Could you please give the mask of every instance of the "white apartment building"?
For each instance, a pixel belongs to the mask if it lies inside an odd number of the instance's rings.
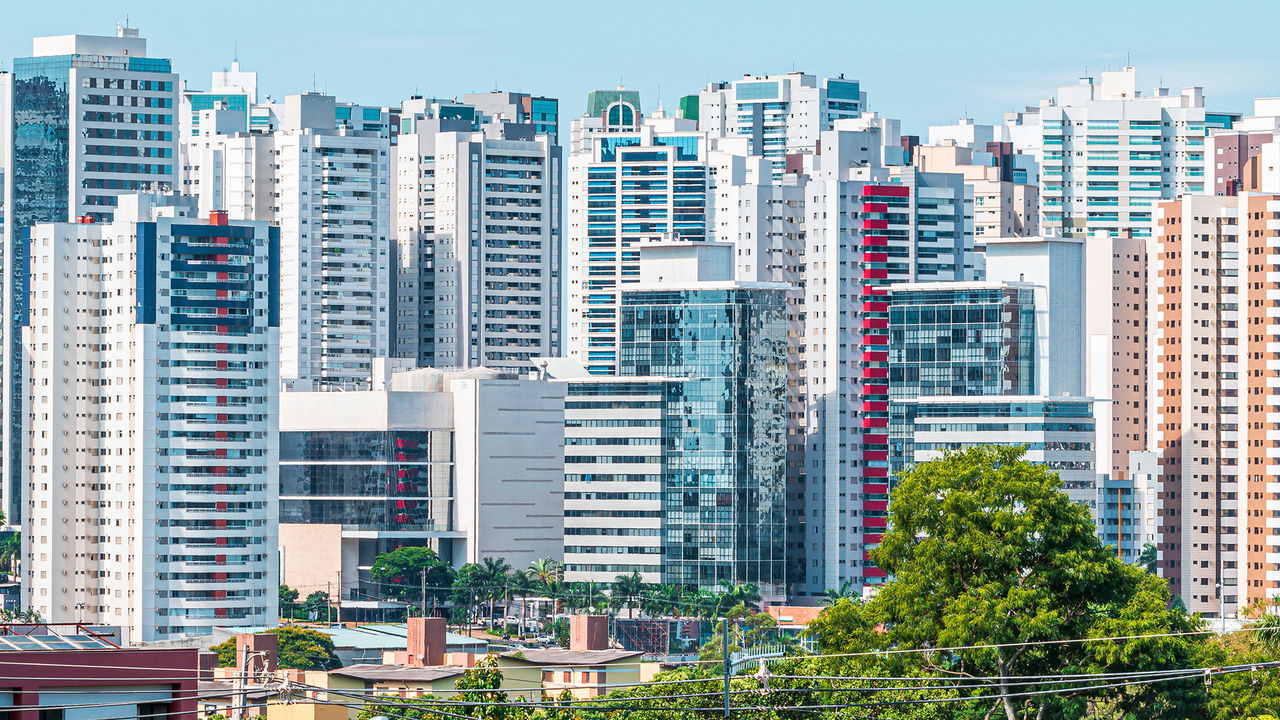
[[[575,120],[572,126],[573,150],[568,160],[567,205],[568,209],[567,324],[565,331],[565,354],[584,363],[592,374],[617,375],[620,291],[624,285],[640,281],[639,246],[644,243],[676,240],[698,242],[707,240],[708,187],[707,135],[696,130],[692,121],[662,116],[643,118],[637,100],[622,91],[594,92],[588,106],[598,106],[602,113]]]
[[[741,80],[709,83],[698,95],[698,128],[714,137],[738,136],[748,138],[750,154],[762,156],[771,161],[774,177],[780,177],[784,173],[787,153],[816,152],[820,133],[832,129],[836,120],[860,117],[866,108],[867,98],[858,81],[835,78],[824,78],[798,72],[778,75],[745,75]]]
[[[1056,99],[1021,113],[1010,114],[1006,120],[1018,148],[1036,154],[1041,164],[1041,229],[1073,237],[1089,237],[1095,234],[1149,236],[1155,206],[1160,200],[1206,191],[1205,167],[1206,116],[1202,88],[1188,87],[1176,95],[1161,87],[1149,96],[1138,92],[1134,67],[1116,71],[1102,72],[1099,81],[1089,78],[1078,84],[1058,87]]]
[[[476,108],[412,98],[402,105],[395,168],[394,199],[396,251],[396,287],[393,352],[396,356],[414,358],[419,366],[454,367],[484,367],[527,372],[531,358],[558,354],[560,338],[561,154],[551,135],[536,133],[535,123],[492,121]]]
[[[647,377],[590,377],[580,363],[548,357],[538,362],[550,381],[565,386],[564,443],[564,531],[563,546],[566,582],[611,583],[618,575],[638,571],[645,583],[663,583],[663,520],[664,462],[663,455],[664,419],[673,380]]]
[[[280,395],[280,530],[283,582],[305,594],[323,590],[336,599],[343,619],[381,619],[380,611],[402,607],[367,572],[378,554],[403,546],[429,546],[455,566],[501,557],[518,570],[541,558],[562,559],[564,396],[564,385],[515,378],[484,368],[450,372],[427,368],[388,374],[379,360],[372,391],[310,391],[302,381]]]
[[[187,146],[183,190],[200,198],[201,211],[226,210],[233,219],[268,220],[281,228],[281,377],[309,379],[331,387],[369,387],[374,358],[390,356],[390,307],[392,303],[390,228],[390,114],[385,109],[336,103],[332,96],[308,93],[290,96],[270,109],[277,126],[268,132],[242,132],[239,111],[222,107],[201,111],[200,135],[183,139]]]
[[[21,520],[20,470],[24,462],[18,429],[21,422],[20,329],[17,320],[25,311],[25,245],[22,232],[35,223],[66,222],[85,215],[100,221],[112,219],[119,195],[142,191],[172,189],[176,183],[178,78],[167,59],[148,57],[147,44],[135,28],[118,27],[116,36],[69,35],[34,38],[31,57],[14,59],[11,73],[0,73],[0,164],[4,171],[4,296],[3,365],[10,370],[3,379],[3,508],[10,523]]]
[[[176,196],[143,195],[122,198],[114,223],[39,224],[32,233],[27,311],[21,316],[25,379],[23,583],[24,603],[50,621],[128,626],[131,638],[143,641],[204,634],[227,622],[270,623],[277,619],[276,497],[277,485],[277,231],[263,222],[228,222],[225,214],[214,214],[207,223],[196,218],[194,201]]]
[[[845,121],[821,137],[822,152],[808,165],[805,204],[804,332],[802,336],[805,402],[804,507],[804,594],[817,595],[848,580],[859,586],[884,581],[884,572],[872,564],[866,552],[878,545],[887,522],[884,507],[877,498],[887,494],[889,482],[888,321],[887,284],[972,279],[972,231],[964,213],[965,183],[960,175],[925,173],[908,167],[888,168],[879,163],[886,149],[899,143],[887,124]]]

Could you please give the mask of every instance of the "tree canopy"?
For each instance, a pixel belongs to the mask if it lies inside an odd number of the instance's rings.
[[[325,633],[307,628],[292,626],[284,626],[264,631],[278,636],[278,664],[280,668],[308,670],[331,670],[340,666],[341,662],[337,655],[331,638]],[[234,667],[236,663],[236,642],[233,636],[222,643],[212,646],[211,650],[217,653],[219,667]]]

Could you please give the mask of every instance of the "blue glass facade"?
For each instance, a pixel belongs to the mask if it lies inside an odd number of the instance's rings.
[[[912,444],[915,405],[901,401],[930,396],[972,396],[1033,395],[1036,391],[1035,343],[1036,339],[1034,293],[1030,287],[938,287],[926,289],[900,289],[891,291],[889,309],[889,371],[891,467],[894,474],[906,469],[914,455]]]
[[[785,467],[787,339],[783,289],[737,287],[624,292],[621,307],[620,375],[689,378],[672,386],[665,415],[662,522],[665,582],[706,588],[721,581],[758,584],[765,593],[781,592],[785,585],[786,561]]]

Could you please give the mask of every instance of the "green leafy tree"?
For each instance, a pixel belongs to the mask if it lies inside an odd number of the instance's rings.
[[[641,607],[644,612],[652,616],[665,617],[679,617],[683,614],[697,615],[688,611],[697,609],[691,607],[691,595],[683,585],[669,584],[647,586],[641,599]]]
[[[388,594],[410,602],[423,603],[422,586],[426,586],[426,600],[430,605],[432,614],[438,614],[439,607],[449,595],[455,576],[452,567],[430,548],[418,546],[405,546],[377,556],[369,571],[370,577],[382,583]]]
[[[1120,560],[1098,540],[1088,509],[1067,497],[1055,472],[1021,458],[1023,448],[986,446],[948,453],[938,460],[914,465],[894,490],[889,529],[871,558],[892,577],[865,606],[841,599],[809,626],[824,653],[894,649],[982,646],[963,650],[895,655],[902,670],[953,677],[974,676],[999,678],[992,689],[1003,695],[1047,687],[1020,684],[1018,677],[1095,672],[1118,672],[1197,667],[1197,636],[1168,636],[1200,629],[1200,622],[1172,608],[1165,581]],[[1129,686],[1102,691],[1076,688],[1060,693],[978,701],[983,713],[1001,714],[1006,718],[1061,718],[1192,717],[1203,700],[1203,687],[1198,680]],[[1060,639],[1160,634],[1167,636],[1091,643],[1057,643]]]
[[[279,613],[282,618],[294,619],[298,610],[298,602],[299,592],[282,583],[279,587]]]
[[[729,653],[779,640],[776,619],[771,615],[753,611],[742,603],[726,612],[726,618],[716,623],[712,637],[699,649],[699,659],[706,661],[722,658],[725,649],[724,638],[727,623],[729,635],[728,649]]]
[[[340,666],[341,662],[335,652],[333,642],[329,635],[313,629],[294,626],[285,626],[265,631],[278,637],[278,663],[281,668],[309,670],[331,670]],[[218,655],[218,664],[222,667],[234,667],[236,663],[236,648],[235,637],[209,648]]]
[[[538,593],[551,599],[551,606],[553,611],[557,611],[559,604],[558,596],[563,593],[563,564],[551,558],[542,558],[532,562],[524,574],[529,577]]]
[[[301,606],[308,619],[326,622],[331,621],[332,609],[332,603],[328,593],[323,591],[316,591],[311,593],[306,597]]]

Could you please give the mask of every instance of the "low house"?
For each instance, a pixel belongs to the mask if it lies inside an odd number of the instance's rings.
[[[608,618],[604,616],[573,616],[570,620],[570,648],[529,649],[507,652],[498,656],[498,664],[504,675],[504,681],[516,688],[527,690],[540,689],[544,698],[555,699],[566,689],[577,699],[593,698],[607,693],[619,686],[641,683],[642,652],[610,648],[608,631]]]
[[[334,644],[336,654],[343,665],[381,663],[385,653],[403,650],[407,641],[408,630],[406,623],[349,623],[333,624],[298,624],[329,635]],[[489,651],[487,640],[446,632],[446,651],[450,653],[470,653],[482,656]],[[236,635],[262,633],[272,629],[267,627],[220,627],[215,629],[211,645]]]
[[[101,718],[158,716],[178,720],[196,720],[196,697],[200,666],[196,649],[150,649],[122,648],[108,635],[76,623],[0,624],[0,700],[5,716],[17,720],[75,720]],[[70,705],[96,705],[92,707],[56,709]]]

